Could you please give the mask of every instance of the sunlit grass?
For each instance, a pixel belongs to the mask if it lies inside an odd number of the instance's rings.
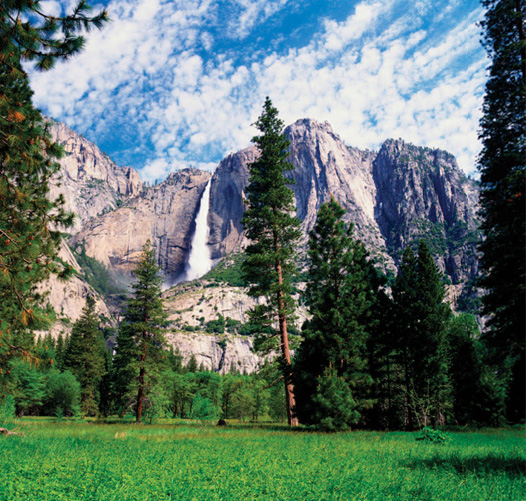
[[[195,423],[140,425],[125,423],[102,424],[77,421],[57,422],[51,419],[21,420],[19,426],[26,436],[0,437],[0,500],[201,500],[384,500],[426,499],[463,500],[520,500],[526,498],[524,469],[525,451],[525,435],[523,430],[494,430],[471,432],[452,432],[452,442],[437,445],[415,441],[416,433],[353,432],[328,435],[303,431],[292,431],[280,426],[259,426],[235,425],[223,428]]]

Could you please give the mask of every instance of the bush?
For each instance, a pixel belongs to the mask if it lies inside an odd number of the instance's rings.
[[[422,435],[415,439],[418,440],[430,443],[442,443],[449,442],[451,439],[450,435],[437,429],[433,429],[425,426],[422,430]]]
[[[68,371],[61,372],[53,371],[48,376],[46,387],[46,406],[50,413],[59,416],[73,416],[79,413],[80,409],[80,397],[81,393],[80,384],[72,373]]]
[[[346,430],[350,428],[351,424],[358,422],[360,415],[356,408],[356,403],[353,397],[351,389],[347,381],[343,378],[338,376],[336,371],[332,366],[325,369],[324,374],[318,377],[318,385],[316,393],[313,398],[313,403],[316,410],[313,422],[320,430],[332,432]]]
[[[193,419],[204,420],[217,419],[219,416],[219,411],[218,409],[209,398],[204,398],[198,395],[194,398],[192,405],[191,418]]]

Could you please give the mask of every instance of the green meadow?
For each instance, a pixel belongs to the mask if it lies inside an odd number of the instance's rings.
[[[179,422],[151,425],[140,425],[117,423],[108,424],[33,418],[20,420],[16,425],[24,436],[0,436],[0,500],[72,501],[77,500],[244,500],[434,500],[526,500],[525,469],[525,432],[523,428],[499,430],[453,431],[448,442],[439,444],[416,440],[420,433],[357,431],[333,434],[324,434],[273,426],[230,425],[224,428],[208,425]]]

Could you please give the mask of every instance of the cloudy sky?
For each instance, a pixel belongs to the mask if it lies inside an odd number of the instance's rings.
[[[348,145],[376,150],[386,138],[402,138],[417,145],[442,148],[454,153],[463,171],[473,174],[479,146],[477,131],[488,61],[480,44],[480,29],[477,25],[483,13],[478,0],[248,0],[112,0],[106,3],[112,22],[101,31],[89,33],[85,50],[76,59],[60,64],[47,73],[31,73],[36,104],[48,115],[62,121],[94,142],[120,165],[130,165],[140,171],[144,180],[163,179],[169,172],[189,165],[212,170],[225,155],[248,145],[256,130],[251,126],[260,114],[265,96],[269,95],[287,125],[304,116],[329,123]],[[65,2],[50,1],[45,8],[56,14]]]

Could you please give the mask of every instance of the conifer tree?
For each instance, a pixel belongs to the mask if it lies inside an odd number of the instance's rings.
[[[353,225],[347,226],[343,220],[344,210],[332,197],[330,202],[323,204],[319,210],[316,224],[310,235],[308,254],[308,271],[305,295],[310,317],[302,327],[303,340],[296,356],[295,367],[295,376],[298,416],[301,422],[332,429],[346,429],[360,419],[361,413],[368,404],[368,389],[371,383],[367,368],[366,344],[372,327],[376,295],[380,282],[377,274],[369,260],[364,245],[353,238]],[[327,393],[334,391],[334,395]]]
[[[440,273],[425,242],[421,240],[416,259],[409,247],[404,253],[400,270],[393,287],[394,314],[392,332],[397,335],[394,341],[399,364],[402,368],[405,397],[405,423],[408,428],[413,428],[416,421],[423,426],[443,423],[449,402],[448,393],[447,363],[448,359],[447,326],[451,311],[448,305],[444,302],[445,290]]]
[[[7,383],[5,376],[9,360],[18,355],[28,357],[32,341],[31,328],[44,327],[47,314],[39,310],[40,296],[35,286],[54,272],[65,279],[73,270],[58,259],[57,254],[61,238],[60,230],[72,224],[72,215],[65,212],[63,198],[49,199],[49,182],[59,167],[55,161],[63,152],[51,140],[48,127],[39,111],[33,107],[28,75],[22,66],[22,61],[34,61],[38,69],[45,70],[50,68],[56,60],[73,56],[82,48],[83,39],[78,33],[93,26],[100,27],[107,18],[105,11],[92,17],[88,16],[89,6],[81,0],[70,15],[63,17],[54,17],[43,14],[39,0],[5,0],[0,3],[0,387]]]
[[[486,293],[483,299],[483,311],[489,320],[485,338],[492,351],[491,361],[495,366],[502,382],[508,383],[508,417],[514,421],[524,420],[525,414],[525,375],[526,364],[524,334],[526,330],[524,308],[526,301],[526,205],[525,201],[526,167],[526,46],[525,26],[526,8],[524,1],[512,0],[482,0],[487,10],[482,25],[484,29],[483,43],[491,60],[483,107],[483,114],[480,124],[480,135],[483,145],[479,160],[481,190],[480,197],[482,228],[485,238],[479,247],[482,251],[481,267],[485,274],[481,282]]]
[[[281,363],[285,387],[288,421],[290,425],[297,426],[297,419],[294,415],[295,402],[291,371],[291,362],[289,342],[289,324],[294,315],[295,303],[292,294],[292,279],[295,272],[295,248],[300,237],[299,220],[294,216],[295,210],[293,192],[288,186],[293,182],[284,175],[294,168],[287,160],[289,143],[283,133],[283,123],[278,117],[278,112],[267,96],[262,113],[255,125],[262,134],[252,139],[261,154],[249,167],[249,183],[247,189],[247,208],[242,221],[245,227],[246,235],[250,242],[246,249],[243,271],[245,278],[250,285],[249,294],[253,297],[266,297],[266,303],[255,307],[251,312],[252,320],[262,326],[261,332],[268,332],[277,322],[280,342]],[[271,335],[263,345],[267,348],[278,348],[271,342],[276,338]]]
[[[163,350],[165,346],[163,327],[166,316],[160,295],[162,280],[159,267],[156,263],[155,252],[149,240],[143,247],[141,256],[135,271],[137,281],[132,285],[133,296],[128,300],[124,319],[119,329],[114,364],[114,392],[122,410],[131,394],[135,394],[134,402],[137,422],[141,422],[145,400],[150,390],[156,383],[163,368]]]
[[[98,414],[100,399],[100,384],[105,373],[105,345],[102,333],[99,329],[99,319],[95,311],[95,300],[89,295],[80,317],[75,323],[64,355],[64,368],[74,374],[81,387],[81,412],[86,415],[93,416]]]

